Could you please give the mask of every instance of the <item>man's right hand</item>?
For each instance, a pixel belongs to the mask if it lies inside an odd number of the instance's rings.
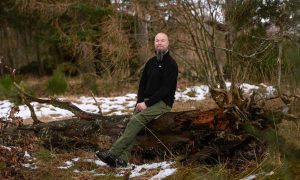
[[[146,104],[143,102],[139,103],[138,103],[135,108],[136,108],[137,113],[138,112],[142,112],[141,111],[147,108]]]

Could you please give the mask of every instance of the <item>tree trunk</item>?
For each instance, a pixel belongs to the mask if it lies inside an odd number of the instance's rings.
[[[140,4],[137,4],[137,10],[136,8],[137,13],[136,17],[137,25],[137,31],[135,34],[138,47],[138,60],[144,64],[148,59],[150,55],[149,52],[148,42],[149,38],[149,34],[148,30],[150,25],[150,20],[151,16],[147,12],[143,12],[141,9]]]

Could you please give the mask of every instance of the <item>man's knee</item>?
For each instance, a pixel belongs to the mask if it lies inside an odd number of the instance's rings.
[[[134,115],[132,116],[127,124],[127,127],[126,128],[134,129],[138,129],[143,126],[144,122],[143,117],[139,114]]]

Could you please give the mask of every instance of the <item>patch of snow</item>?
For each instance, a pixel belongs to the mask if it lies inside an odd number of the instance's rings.
[[[277,92],[277,91],[273,86],[270,86],[266,87],[266,89],[268,96],[274,96]]]
[[[176,91],[175,95],[175,99],[180,101],[197,100],[202,100],[206,98],[206,97],[209,93],[209,87],[205,85],[200,85],[202,86],[194,86],[186,88],[184,91]]]
[[[10,151],[11,151],[12,147],[9,147],[1,145],[1,147]]]
[[[156,168],[164,169],[168,168],[174,163],[172,162],[162,162],[158,163],[146,164],[135,166],[135,167],[132,171],[130,177],[131,178],[143,175],[144,174],[148,171],[146,170],[153,169],[158,169]]]
[[[256,178],[258,176],[256,175],[252,175],[248,176],[240,180],[251,180]]]
[[[263,173],[254,174],[241,179],[242,180],[250,180],[258,178],[258,176],[261,176],[259,178],[263,178],[263,176],[270,176],[274,174],[274,171],[272,171],[268,173],[261,172]]]
[[[93,174],[93,176],[97,177],[107,175],[102,173],[96,173],[98,174]]]
[[[251,85],[246,83],[244,83],[240,85],[240,88],[245,92],[243,93],[247,93],[245,94],[251,93],[249,92],[255,89],[259,89],[259,87],[255,85]]]
[[[24,163],[26,164],[22,164],[23,167],[33,169],[37,169],[38,167],[34,164]]]
[[[65,164],[65,166],[60,166],[57,168],[62,169],[68,169],[74,165],[75,164],[71,161],[66,161]]]
[[[98,166],[107,166],[107,164],[100,160],[95,160],[95,164]]]
[[[29,159],[30,158],[31,158],[30,154],[26,151],[25,150],[24,157]]]
[[[73,170],[74,173],[79,173],[81,172],[77,169]]]
[[[73,162],[77,162],[80,158],[78,157],[72,159]]]

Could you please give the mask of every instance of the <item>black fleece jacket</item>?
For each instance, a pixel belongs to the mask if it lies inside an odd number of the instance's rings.
[[[168,106],[172,107],[174,102],[177,83],[178,71],[178,67],[176,62],[170,55],[168,51],[163,57],[161,61],[157,60],[156,56],[155,56],[148,60],[144,68],[140,81],[137,100],[137,104],[144,101],[148,108],[161,100],[165,102]]]

